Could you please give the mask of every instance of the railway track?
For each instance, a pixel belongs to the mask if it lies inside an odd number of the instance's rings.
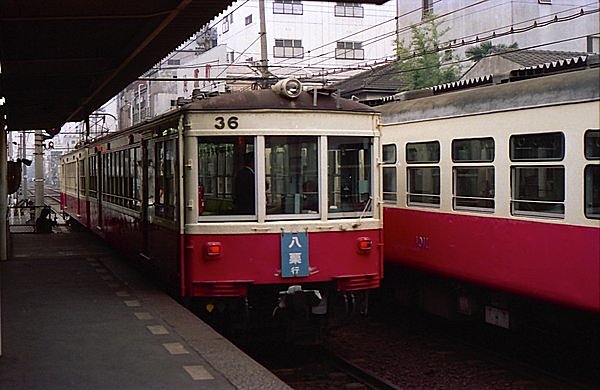
[[[441,319],[407,311],[398,316],[383,316],[372,309],[372,316],[361,323],[337,330],[329,337],[329,343],[336,352],[362,367],[375,373],[399,388],[480,388],[543,389],[596,389],[600,384],[600,377],[597,362],[600,357],[596,343],[587,343],[574,334],[569,343],[564,341],[565,335],[538,334],[534,337],[535,332],[517,334],[486,326],[481,327],[464,324],[453,324]]]
[[[323,346],[307,346],[276,344],[278,343],[269,343],[240,346],[243,350],[293,388],[297,390],[330,389],[341,389],[345,388],[362,389],[398,389],[398,387],[371,371],[364,369],[358,364],[337,354],[332,350]]]

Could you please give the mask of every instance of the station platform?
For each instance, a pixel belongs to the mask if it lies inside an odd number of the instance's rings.
[[[2,327],[2,355],[0,359],[0,389],[286,389],[290,388],[173,299],[152,285],[94,236],[86,232],[65,231],[48,234],[11,234],[11,259],[0,264]]]

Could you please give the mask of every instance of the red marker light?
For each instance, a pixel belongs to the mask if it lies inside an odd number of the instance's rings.
[[[222,250],[222,244],[219,242],[209,242],[205,244],[205,256],[208,258],[217,258],[221,256]]]
[[[361,237],[357,239],[358,250],[361,252],[369,252],[372,248],[372,244],[373,246],[372,240],[368,237]]]

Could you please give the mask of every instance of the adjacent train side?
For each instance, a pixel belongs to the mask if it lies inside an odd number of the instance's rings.
[[[140,259],[182,296],[201,301],[208,315],[219,312],[229,315],[251,316],[261,308],[270,313],[293,308],[310,315],[326,314],[338,301],[351,310],[366,311],[368,291],[379,286],[383,272],[382,225],[379,172],[379,115],[367,106],[339,99],[321,91],[298,93],[294,88],[291,96],[282,96],[271,90],[246,92],[197,101],[155,120],[92,142],[62,158],[63,206],[66,213],[126,253]],[[262,307],[262,297],[267,297],[268,307]]]
[[[513,327],[518,307],[524,308],[520,297],[532,298],[532,302],[548,302],[593,313],[600,313],[600,132],[599,71],[595,68],[393,103],[382,106],[383,177],[386,269],[399,267],[401,276],[396,294],[430,312],[450,317],[460,314],[481,315],[487,322],[504,327]]]

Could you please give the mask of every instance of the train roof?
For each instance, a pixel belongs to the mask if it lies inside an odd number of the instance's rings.
[[[329,111],[378,112],[371,107],[355,101],[339,97],[331,90],[319,89],[301,92],[299,96],[295,98],[285,98],[272,89],[264,89],[262,90],[252,90],[226,94],[199,100],[195,100],[183,107],[185,110],[197,110],[214,111],[225,110],[229,111],[234,110],[258,110],[263,109],[268,110],[272,109],[281,110],[306,110]]]
[[[600,68],[594,68],[550,75],[496,85],[482,86],[450,92],[444,94],[388,103],[377,107],[381,113],[383,123],[394,123],[418,120],[474,114],[478,113],[530,107],[540,105],[595,100],[599,100],[600,92]]]

